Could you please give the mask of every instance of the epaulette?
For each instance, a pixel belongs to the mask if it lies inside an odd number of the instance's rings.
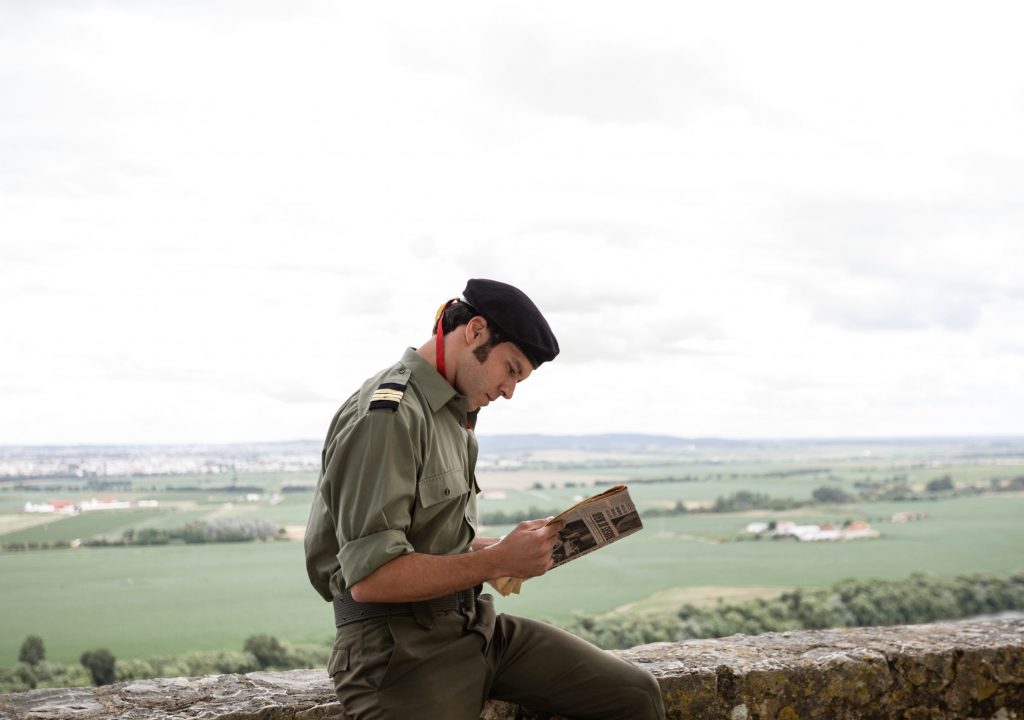
[[[384,382],[375,390],[370,399],[368,410],[389,409],[396,412],[404,395],[406,384],[391,382]]]

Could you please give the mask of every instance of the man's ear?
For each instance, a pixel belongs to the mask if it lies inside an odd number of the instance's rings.
[[[467,345],[472,349],[484,343],[489,336],[487,322],[485,318],[481,316],[475,316],[465,325],[465,337]]]

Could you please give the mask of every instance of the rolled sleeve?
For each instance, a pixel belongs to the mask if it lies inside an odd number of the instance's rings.
[[[400,555],[412,552],[414,549],[403,531],[388,529],[355,539],[344,544],[339,553],[339,560],[347,586],[350,587],[374,572],[378,568]]]

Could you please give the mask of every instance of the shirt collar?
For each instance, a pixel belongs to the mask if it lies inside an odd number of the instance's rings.
[[[457,392],[454,387],[445,380],[415,349],[410,347],[404,353],[401,359],[401,363],[408,368],[423,392],[430,407],[435,412],[449,402],[456,398],[461,400],[462,410],[465,414],[465,401]]]

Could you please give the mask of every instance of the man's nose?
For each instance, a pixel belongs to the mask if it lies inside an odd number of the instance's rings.
[[[499,388],[501,395],[506,399],[511,399],[514,393],[515,387],[515,383],[503,383]]]

